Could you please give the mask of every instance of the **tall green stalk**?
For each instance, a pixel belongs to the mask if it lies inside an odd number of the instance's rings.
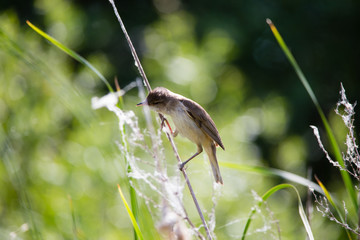
[[[345,168],[345,166],[339,146],[336,140],[332,130],[326,118],[324,113],[321,108],[319,103],[306,78],[299,66],[294,57],[288,48],[280,34],[270,19],[267,19],[267,23],[268,23],[277,41],[294,69],[300,80],[304,86],[315,106],[320,116],[325,128],[332,150],[335,158],[342,168]],[[356,193],[349,174],[347,171],[340,170],[341,175],[347,191],[353,204],[356,211],[358,211],[358,205]]]

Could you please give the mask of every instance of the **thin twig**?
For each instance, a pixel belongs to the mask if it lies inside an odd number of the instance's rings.
[[[194,192],[192,188],[192,187],[184,167],[181,171],[182,171],[184,177],[196,207],[203,224],[206,231],[206,232],[208,239],[212,239],[211,233],[205,220],[200,207]],[[170,132],[166,132],[166,134],[170,142],[174,152],[175,156],[180,164],[182,163],[181,159],[179,155],[175,144],[173,140],[173,139],[169,133]]]
[[[122,30],[124,34],[129,46],[137,67],[149,92],[151,91],[151,87],[142,66],[138,57],[136,51],[128,34],[121,18],[118,12],[113,0],[109,0],[109,1],[113,8],[115,14],[120,24]],[[185,169],[181,169],[182,172],[189,190],[201,219],[207,235],[208,239],[213,239],[200,207],[188,177],[186,173]],[[175,156],[180,164],[182,163],[181,159],[179,155],[175,144],[169,132],[166,132],[166,135],[170,142],[174,152]],[[159,113],[159,116],[162,122],[164,121],[164,117],[163,115]],[[191,222],[190,223],[192,226]]]
[[[204,240],[205,238],[198,230],[190,219],[184,205],[183,204],[179,198],[179,201],[182,207],[182,209],[185,215],[184,217],[180,215],[179,216],[183,217],[189,224],[192,228],[195,233],[198,237],[199,239]],[[155,132],[151,123],[150,117],[150,113],[146,111],[149,111],[149,109],[146,110],[146,106],[144,106],[145,117],[146,119],[148,129],[150,129],[150,131],[155,137]],[[140,97],[144,98],[144,90],[143,85],[140,83],[138,83],[142,81],[138,79],[137,80],[138,88],[140,93]],[[171,129],[169,125],[168,126],[171,133]],[[161,173],[161,168],[160,171]],[[143,96],[141,96],[142,94]],[[158,163],[157,165],[159,165]]]
[[[136,51],[128,34],[120,16],[115,5],[113,0],[109,0],[114,10],[114,12],[120,24],[122,30],[124,34],[129,46],[139,72],[142,77],[147,88],[149,92],[151,91],[151,87],[138,57]]]

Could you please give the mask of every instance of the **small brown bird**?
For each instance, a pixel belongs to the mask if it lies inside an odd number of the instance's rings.
[[[199,104],[192,100],[172,92],[165,88],[161,87],[157,87],[149,93],[145,101],[138,104],[136,106],[148,105],[152,110],[171,117],[177,129],[173,133],[174,138],[179,133],[193,142],[197,145],[197,152],[187,160],[180,165],[180,170],[182,170],[186,163],[187,163],[202,152],[204,148],[209,158],[215,180],[218,183],[224,184],[223,183],[216,155],[216,145],[218,145],[225,150],[219,134],[214,122],[209,115]]]

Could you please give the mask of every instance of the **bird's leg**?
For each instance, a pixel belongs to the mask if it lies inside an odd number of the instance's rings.
[[[171,127],[167,119],[163,116],[161,120],[161,130],[164,126],[165,128],[165,123],[166,121],[166,125],[167,125],[169,129],[171,134],[174,135],[175,133],[173,132]],[[174,131],[176,132],[178,130]],[[176,134],[177,136],[177,133]]]
[[[160,127],[162,129],[164,126],[165,128],[165,121],[167,121],[167,119],[163,116],[162,115]]]
[[[198,145],[198,148],[196,153],[188,159],[185,161],[181,163],[179,167],[180,171],[182,171],[184,167],[187,163],[198,155],[203,151],[203,149],[201,145]]]

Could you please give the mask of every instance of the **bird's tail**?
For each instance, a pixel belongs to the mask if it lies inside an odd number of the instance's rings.
[[[216,155],[216,147],[214,143],[210,143],[212,144],[209,146],[204,147],[205,150],[209,158],[209,159],[212,169],[215,180],[218,183],[223,184],[223,181],[221,176],[219,167]]]

